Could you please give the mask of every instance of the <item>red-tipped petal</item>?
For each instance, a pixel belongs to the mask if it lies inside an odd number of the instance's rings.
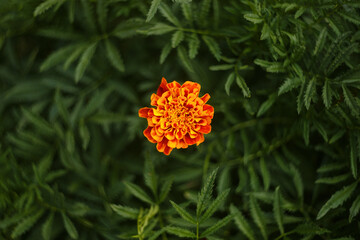
[[[204,104],[210,99],[210,95],[208,94],[206,94],[200,98],[204,103]]]
[[[151,110],[152,112],[152,109],[147,107],[143,107],[145,108],[141,108],[138,113],[139,115],[139,117],[146,118],[150,117],[149,116],[149,112]]]
[[[151,135],[151,130],[154,128],[150,127],[147,127],[143,132],[144,136],[152,143],[156,143],[157,142]]]
[[[157,94],[158,96],[162,96],[163,93],[169,90],[167,86],[168,83],[167,82],[165,78],[162,78],[161,83],[157,91]]]
[[[201,126],[199,131],[201,133],[207,134],[211,132],[211,126],[209,125],[205,125],[207,126]]]

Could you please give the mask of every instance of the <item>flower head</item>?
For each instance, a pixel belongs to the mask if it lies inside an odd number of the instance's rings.
[[[148,140],[153,143],[157,143],[157,150],[167,155],[175,148],[186,148],[190,145],[194,144],[198,145],[204,141],[204,134],[210,133],[211,129],[210,125],[214,114],[214,108],[206,103],[210,98],[209,93],[199,98],[199,94],[201,86],[197,83],[188,81],[181,85],[175,81],[168,83],[163,77],[156,94],[152,94],[151,99],[151,104],[154,108],[143,107],[139,111],[139,117],[146,118],[148,122],[148,126],[143,133]]]

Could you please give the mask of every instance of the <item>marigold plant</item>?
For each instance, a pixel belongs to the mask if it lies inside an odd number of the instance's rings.
[[[157,150],[167,155],[175,148],[186,148],[190,145],[194,144],[198,145],[204,141],[204,134],[211,133],[211,123],[214,113],[214,108],[210,105],[206,104],[210,97],[209,93],[199,98],[199,95],[201,86],[198,83],[187,81],[182,85],[175,81],[168,83],[163,77],[156,94],[152,94],[151,99],[151,104],[154,108],[143,107],[139,111],[139,117],[146,118],[148,122],[148,126],[143,133],[148,140],[153,143],[157,143]]]

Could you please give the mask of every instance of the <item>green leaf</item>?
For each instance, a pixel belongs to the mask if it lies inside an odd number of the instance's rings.
[[[40,68],[40,72],[44,71],[58,64],[68,58],[70,54],[77,50],[78,49],[78,45],[77,44],[73,44],[62,48],[54,52],[49,56],[46,59],[41,65]]]
[[[233,72],[231,73],[230,73],[225,84],[225,90],[228,96],[230,95],[230,88],[233,83],[235,79],[235,73]]]
[[[305,106],[308,110],[310,107],[311,102],[315,94],[316,90],[316,79],[314,78],[311,80],[310,80],[307,86],[306,91],[304,96],[304,100]]]
[[[334,177],[328,177],[320,178],[315,181],[315,183],[320,184],[320,183],[325,184],[336,184],[342,182],[346,180],[350,177],[351,177],[351,175],[350,173],[346,173],[346,174],[339,175]]]
[[[325,107],[329,109],[331,105],[332,99],[332,92],[331,92],[329,80],[325,80],[325,82],[323,88],[322,96]]]
[[[282,206],[281,200],[281,196],[279,186],[278,186],[275,191],[274,199],[273,208],[275,219],[281,233],[282,234],[284,234],[283,219],[283,211],[281,206]]]
[[[348,106],[350,108],[351,112],[355,114],[355,115],[359,115],[359,107],[355,99],[349,89],[344,85],[342,85],[343,92],[345,100],[345,102]]]
[[[317,55],[322,49],[324,46],[327,34],[327,28],[325,27],[324,26],[320,33],[316,42],[315,49],[314,47],[313,55]]]
[[[298,78],[292,78],[294,79],[288,78],[280,87],[278,93],[279,96],[290,91],[295,88],[298,88],[302,83],[302,79]]]
[[[186,20],[190,22],[193,20],[193,15],[192,11],[191,4],[187,3],[183,3],[181,4],[182,12]]]
[[[251,93],[243,77],[238,74],[236,74],[236,82],[237,84],[240,88],[241,89],[244,96],[245,97],[249,98],[251,97]]]
[[[231,221],[233,217],[232,215],[229,215],[220,220],[210,227],[208,228],[203,232],[202,232],[200,237],[203,238],[209,236],[214,233],[218,230],[226,225]]]
[[[204,35],[203,34],[202,38],[205,43],[208,47],[210,51],[216,59],[218,61],[220,61],[221,57],[221,51],[219,46],[217,42],[211,37]]]
[[[257,113],[257,117],[259,117],[266,113],[272,106],[275,102],[276,98],[276,96],[272,94],[273,95],[270,95],[268,99],[260,105],[259,109]]]
[[[263,19],[259,16],[255,14],[251,13],[247,13],[249,14],[245,14],[244,17],[247,20],[255,24],[257,24],[263,22]]]
[[[140,210],[129,207],[120,205],[110,204],[110,206],[113,210],[116,213],[121,216],[125,218],[132,219],[137,219],[139,214],[139,211]]]
[[[156,174],[154,166],[152,161],[149,156],[147,156],[145,162],[144,172],[144,176],[145,184],[150,188],[154,195],[155,196],[157,196],[158,178]]]
[[[198,197],[196,213],[197,218],[200,218],[200,216],[202,213],[208,201],[211,197],[212,191],[213,191],[214,183],[218,169],[215,169],[208,177],[205,184],[202,189],[201,192]]]
[[[168,178],[170,179],[165,180],[162,184],[160,191],[159,197],[159,201],[160,203],[164,201],[168,195],[169,191],[170,192],[173,181],[173,178]]]
[[[170,22],[172,23],[176,26],[181,27],[181,25],[179,21],[168,6],[163,2],[162,2],[159,7],[160,11],[165,18]]]
[[[64,103],[63,99],[59,90],[57,90],[55,94],[55,100],[56,106],[60,116],[62,117],[67,124],[69,124],[69,113],[66,108],[64,104]]]
[[[197,236],[194,233],[186,229],[181,228],[177,227],[166,227],[166,231],[171,234],[181,237],[195,238]]]
[[[18,223],[14,229],[11,234],[11,238],[16,238],[22,235],[35,225],[35,224],[43,214],[44,212],[44,210],[39,210],[38,212],[31,216],[25,218]]]
[[[29,111],[24,108],[22,108],[22,113],[23,113],[25,118],[31,123],[42,133],[49,136],[53,135],[55,132],[51,125],[43,119],[40,117]]]
[[[160,61],[159,59],[160,64],[163,64],[170,53],[172,48],[170,43],[167,43],[163,48],[160,55]]]
[[[45,1],[36,7],[33,14],[34,16],[35,17],[42,14],[46,11],[52,7],[57,4],[61,4],[65,2],[65,0],[47,0]]]
[[[154,203],[151,199],[145,192],[143,189],[142,189],[137,185],[130,182],[124,182],[124,184],[129,191],[136,197],[141,200],[150,204],[154,204]]]
[[[317,216],[317,220],[323,217],[328,211],[337,207],[341,205],[349,198],[356,188],[357,186],[357,182],[352,183],[354,184],[349,185],[338,191],[334,194],[331,197],[322,207],[319,212]]]
[[[198,52],[200,45],[200,41],[196,33],[192,33],[189,38],[188,44],[189,46],[189,57],[192,59],[194,59],[198,53]]]
[[[121,72],[124,72],[125,70],[124,63],[120,53],[116,47],[112,44],[110,40],[106,40],[105,42],[106,48],[106,55],[111,65]]]
[[[199,12],[197,14],[199,17],[199,22],[201,26],[203,26],[207,25],[208,21],[208,16],[211,5],[212,0],[203,0],[201,4],[201,6]]]
[[[271,180],[269,171],[266,165],[265,159],[263,158],[261,158],[260,161],[260,169],[263,180],[265,191],[267,191],[268,190],[270,186],[270,182]]]
[[[341,129],[338,131],[330,138],[329,143],[330,144],[334,143],[338,140],[341,139],[346,132],[345,130]]]
[[[199,223],[201,223],[205,221],[212,216],[219,207],[221,203],[225,200],[228,195],[230,191],[230,189],[228,189],[224,191],[207,207],[207,208],[205,212],[201,217],[199,221]]]
[[[304,188],[302,180],[300,173],[297,168],[293,165],[291,165],[290,172],[290,173],[293,177],[293,181],[299,198],[300,198],[301,202],[303,200],[303,196]]]
[[[228,70],[234,68],[234,65],[232,64],[224,64],[220,65],[214,65],[209,67],[210,70],[215,71],[223,71]]]
[[[350,209],[349,210],[349,222],[352,222],[353,218],[359,213],[360,209],[360,196],[358,196],[354,201]]]
[[[190,223],[195,224],[196,224],[196,221],[193,216],[192,217],[190,213],[189,213],[183,208],[174,202],[170,200],[170,202],[171,204],[182,218]]]
[[[357,146],[358,144],[356,135],[354,133],[350,133],[350,141],[349,139],[350,145],[350,163],[352,174],[355,179],[357,179],[358,173],[358,147],[360,146]]]
[[[172,31],[176,30],[176,28],[172,26],[162,23],[156,23],[154,26],[147,30],[142,33],[144,33],[148,35],[162,35]]]
[[[77,84],[82,77],[92,58],[95,52],[97,45],[97,43],[93,43],[85,50],[80,59],[75,71],[75,81]]]
[[[153,0],[151,3],[151,5],[149,11],[148,10],[146,22],[148,22],[153,18],[157,11],[160,5],[161,1],[162,0]]]
[[[254,221],[259,228],[261,232],[264,239],[267,239],[266,223],[265,220],[264,215],[259,206],[254,196],[252,195],[250,195],[250,211],[251,215],[254,220]]]
[[[186,53],[185,49],[181,46],[180,45],[177,49],[177,53],[180,60],[183,65],[189,72],[193,73],[194,71],[191,60],[189,58],[187,54]]]
[[[72,239],[78,239],[78,232],[76,228],[70,218],[63,212],[61,212],[62,217],[65,228],[67,232]]]
[[[48,218],[45,222],[42,227],[42,236],[44,240],[50,240],[51,238],[52,231],[53,225],[54,216],[54,212],[51,212]]]
[[[330,231],[324,228],[322,228],[315,224],[310,222],[309,222],[302,224],[298,226],[294,229],[295,232],[304,235],[321,235],[325,233],[329,233]]]
[[[183,31],[176,31],[172,36],[171,42],[172,48],[176,48],[183,40],[184,39],[184,35]]]
[[[106,0],[97,0],[97,11],[98,21],[102,31],[106,32],[107,15]]]
[[[231,204],[230,209],[231,214],[235,217],[234,218],[236,224],[241,231],[251,240],[255,240],[255,236],[253,230],[248,223],[242,214],[235,206]]]
[[[86,150],[90,141],[90,133],[88,128],[85,123],[83,119],[81,119],[79,123],[79,134],[82,141],[82,147],[85,151]]]
[[[72,63],[76,60],[77,60],[87,47],[89,45],[85,44],[81,44],[76,47],[76,48],[68,57],[64,63],[63,67],[65,71],[66,70],[67,70]]]

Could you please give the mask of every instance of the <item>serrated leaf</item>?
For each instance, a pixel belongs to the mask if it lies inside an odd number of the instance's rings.
[[[299,198],[301,199],[301,201],[303,200],[304,188],[300,172],[298,170],[294,165],[291,165],[290,171],[293,177],[293,181]]]
[[[165,61],[167,57],[170,53],[172,48],[170,43],[167,43],[163,48],[160,55],[160,61],[159,59],[160,64],[163,64]]]
[[[340,139],[341,139],[341,138],[346,132],[346,131],[342,129],[338,131],[330,138],[329,143],[330,144],[334,143],[335,142]]]
[[[299,78],[294,78],[292,79],[288,78],[280,87],[278,93],[279,96],[292,90],[293,89],[298,87],[301,86],[302,82],[303,81]]]
[[[353,184],[346,186],[342,189],[333,194],[330,198],[322,207],[319,212],[317,216],[317,220],[323,217],[328,211],[337,207],[341,205],[349,198],[356,188],[357,186],[357,182],[354,182]]]
[[[53,226],[54,214],[55,213],[51,212],[48,218],[45,222],[42,227],[42,236],[44,240],[50,240],[51,238],[52,230]]]
[[[77,84],[82,77],[92,58],[95,52],[97,45],[97,43],[93,43],[85,50],[80,59],[75,71],[75,81]]]
[[[219,46],[217,42],[211,37],[203,35],[202,38],[203,39],[205,43],[208,47],[210,51],[216,59],[218,61],[220,61],[221,57],[221,51]]]
[[[181,228],[177,227],[166,227],[166,231],[171,234],[181,237],[195,238],[197,236],[194,233],[186,229]]]
[[[183,208],[174,202],[170,200],[171,205],[174,207],[177,212],[182,218],[190,223],[195,224],[196,224],[196,221],[193,216],[192,217],[190,213],[189,213]]]
[[[281,233],[282,234],[284,234],[283,219],[284,218],[283,213],[281,199],[280,191],[279,186],[278,186],[275,191],[274,200],[273,208],[275,219]]]
[[[67,232],[72,239],[78,239],[78,232],[76,228],[70,218],[63,212],[61,212],[62,217],[64,225],[65,228]]]
[[[223,71],[228,70],[234,68],[234,65],[232,64],[224,64],[220,65],[214,65],[209,67],[210,70],[215,71]]]
[[[326,38],[327,34],[327,29],[325,26],[321,31],[316,42],[315,49],[314,47],[313,55],[317,55],[317,53],[319,53],[322,49],[325,43]]]
[[[196,33],[193,33],[189,38],[188,45],[189,43],[189,56],[191,59],[195,58],[198,53],[198,52],[200,45],[200,41]]]
[[[207,25],[208,21],[208,16],[211,5],[212,0],[203,0],[201,4],[201,6],[198,15],[199,16],[198,20],[201,26],[203,26]]]
[[[207,207],[207,208],[203,215],[201,217],[199,221],[199,223],[201,223],[205,221],[212,216],[219,207],[221,203],[225,200],[230,191],[230,189],[228,189],[224,191]]]
[[[183,40],[184,39],[184,35],[183,31],[176,31],[172,36],[171,42],[172,48],[176,48]]]
[[[346,105],[347,104],[353,114],[354,113],[355,115],[359,115],[359,105],[358,107],[357,103],[349,89],[344,85],[342,85],[343,92],[345,100]]]
[[[81,119],[79,123],[79,134],[82,141],[82,147],[85,151],[86,150],[90,141],[90,133],[88,128],[85,123],[83,119]]]
[[[214,233],[218,230],[223,227],[231,221],[233,217],[231,216],[233,215],[228,215],[214,224],[210,227],[208,228],[203,232],[202,232],[200,237],[203,238],[209,236]]]
[[[240,88],[241,89],[244,96],[245,97],[249,98],[251,97],[251,93],[243,77],[238,74],[236,74],[236,82],[237,84]]]
[[[325,142],[328,142],[328,138],[327,133],[323,125],[317,121],[316,120],[313,122],[315,127],[319,133],[320,133],[323,138]]]
[[[304,96],[304,101],[306,109],[309,109],[310,107],[311,102],[315,94],[316,90],[316,79],[314,78],[311,80],[310,80],[307,86]]]
[[[125,71],[125,67],[120,53],[116,47],[112,44],[110,40],[106,40],[105,42],[106,48],[106,55],[111,65],[121,72],[123,72]]]
[[[327,177],[321,178],[316,180],[315,183],[320,184],[318,183],[327,184],[336,184],[344,181],[348,179],[351,175],[350,173],[346,173],[346,174],[339,175],[334,177]]]
[[[200,195],[199,193],[198,199],[196,213],[197,218],[200,218],[200,216],[204,209],[207,202],[210,198],[213,190],[214,184],[214,183],[218,169],[215,169],[208,177],[205,184],[202,189]]]
[[[162,23],[156,23],[154,26],[147,30],[142,33],[144,33],[148,35],[162,35],[172,31],[176,30],[176,28],[172,26]]]
[[[255,240],[255,236],[253,230],[248,223],[245,218],[239,210],[233,205],[230,206],[230,211],[231,213],[234,217],[235,222],[239,229],[251,240]]]
[[[245,14],[244,17],[247,20],[255,24],[257,24],[263,22],[263,19],[259,16],[255,14],[251,13],[247,13],[249,14]]]
[[[164,201],[168,195],[169,191],[170,192],[173,180],[174,179],[170,178],[163,182],[163,183],[161,187],[159,197],[159,201],[160,203]]]
[[[172,23],[176,26],[181,27],[181,25],[179,21],[168,6],[163,2],[162,2],[159,7],[160,11],[165,18],[170,22]]]
[[[120,205],[110,204],[110,206],[114,211],[116,213],[121,216],[125,218],[132,219],[137,219],[139,214],[139,211],[140,210],[129,207]]]
[[[22,114],[23,112],[25,118],[30,122],[42,133],[50,136],[54,134],[55,133],[53,128],[52,128],[50,124],[40,117],[29,111],[24,108],[22,108]]]
[[[57,4],[61,4],[66,1],[64,0],[46,0],[37,6],[33,13],[34,17],[35,17],[42,14],[46,11],[52,7]]]
[[[320,235],[325,233],[329,233],[330,231],[324,228],[322,228],[318,226],[313,223],[307,222],[309,223],[305,223],[298,226],[294,229],[295,232],[304,235]]]
[[[152,200],[148,195],[142,188],[137,185],[130,182],[124,182],[124,184],[129,191],[136,197],[141,200],[150,204],[152,205],[155,203]]]
[[[254,196],[252,195],[250,195],[250,212],[253,219],[256,224],[259,228],[264,239],[267,239],[266,223],[264,219],[264,215],[259,206]]]
[[[228,96],[230,95],[230,88],[233,83],[235,79],[235,73],[233,72],[231,73],[230,73],[225,84],[225,90]]]
[[[294,16],[295,18],[296,19],[302,16],[303,14],[306,10],[306,8],[304,7],[300,7],[302,8],[299,8],[296,12]]]
[[[268,24],[264,23],[263,27],[261,31],[261,33],[260,40],[264,40],[269,38],[271,33],[271,30]]]
[[[349,210],[349,222],[352,222],[353,218],[359,213],[360,209],[360,196],[358,196],[354,201],[350,209]]]
[[[153,18],[157,11],[159,7],[162,0],[153,0],[151,3],[150,9],[149,10],[147,14],[147,17],[146,22],[148,22]]]
[[[39,210],[38,212],[31,216],[25,218],[17,224],[11,234],[11,238],[16,238],[22,235],[26,232],[32,227],[34,226],[34,225],[44,213],[44,210]]]
[[[181,3],[182,12],[186,20],[190,22],[191,22],[193,18],[192,14],[193,16],[192,11],[191,4],[187,3]]]

